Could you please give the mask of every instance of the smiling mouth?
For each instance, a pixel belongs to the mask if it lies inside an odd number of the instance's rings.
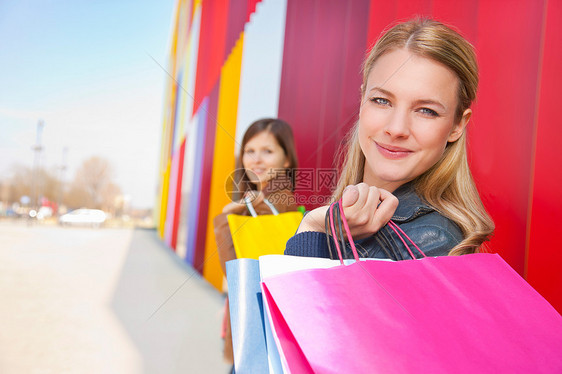
[[[401,159],[409,156],[413,151],[403,148],[384,144],[373,141],[376,145],[377,149],[385,158],[392,159]]]

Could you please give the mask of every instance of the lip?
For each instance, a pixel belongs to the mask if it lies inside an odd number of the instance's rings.
[[[414,152],[405,148],[385,144],[372,141],[376,144],[377,149],[385,158],[392,159],[402,159],[407,157]]]
[[[258,175],[262,174],[267,170],[264,168],[252,168],[251,171]]]

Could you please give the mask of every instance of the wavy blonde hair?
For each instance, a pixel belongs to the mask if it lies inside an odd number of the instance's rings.
[[[418,195],[441,214],[455,222],[461,228],[464,239],[450,251],[448,255],[459,255],[483,251],[483,243],[488,240],[494,230],[494,223],[484,208],[470,171],[467,158],[466,130],[457,141],[448,143],[441,159],[427,171],[412,181]],[[457,96],[458,102],[455,114],[455,122],[460,121],[465,110],[470,107],[476,96],[478,85],[478,68],[473,47],[458,33],[442,23],[429,19],[414,19],[395,26],[386,31],[371,50],[363,65],[363,82],[361,96],[364,97],[367,80],[375,62],[384,54],[396,49],[405,48],[412,53],[439,62],[454,72],[459,81]],[[362,182],[365,164],[365,157],[359,145],[357,122],[345,142],[346,153],[341,155],[343,162],[340,179],[332,196],[337,200],[341,197],[346,186]]]

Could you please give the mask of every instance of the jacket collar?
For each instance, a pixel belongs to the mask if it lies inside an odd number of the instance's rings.
[[[399,202],[398,206],[392,218],[393,221],[402,223],[410,221],[418,217],[435,211],[436,210],[423,202],[421,198],[417,195],[411,181],[401,186],[396,190],[394,191],[394,195],[398,198]]]

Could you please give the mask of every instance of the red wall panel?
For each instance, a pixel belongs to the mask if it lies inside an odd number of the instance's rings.
[[[370,8],[368,0],[363,2],[349,2],[346,14],[346,20],[344,32],[344,36],[345,44],[342,48],[342,81],[340,90],[339,109],[337,120],[338,127],[332,130],[336,135],[336,150],[338,150],[343,139],[357,119],[361,99],[360,88],[362,81],[361,65],[365,56],[367,50],[368,40],[367,41],[368,30],[369,10]],[[326,158],[331,158],[327,154]]]
[[[390,26],[414,16],[431,17],[450,25],[454,27],[473,44],[477,36],[478,14],[479,2],[472,0],[462,0],[458,1],[442,0],[408,1],[390,1],[370,0],[369,13],[369,19],[367,35],[367,50],[369,50],[384,30]]]
[[[341,49],[341,85],[339,89],[336,93],[338,102],[334,104],[334,115],[336,119],[327,130],[328,136],[324,139],[329,139],[333,138],[332,146],[324,148],[322,158],[330,160],[334,159],[334,155],[340,150],[345,137],[357,120],[361,98],[360,89],[362,82],[361,65],[365,55],[365,46],[367,42],[369,2],[365,1],[361,3],[357,2],[347,2],[346,17],[343,32],[343,39],[344,43]],[[330,191],[326,190],[319,191],[325,195],[329,195]]]
[[[369,51],[380,36],[383,30],[384,30],[390,25],[396,22],[397,2],[391,1],[370,0],[368,25],[366,50]]]
[[[396,5],[397,3],[395,21],[401,21],[409,19],[416,16],[424,16],[431,15],[432,11],[432,0],[396,0]]]
[[[308,87],[308,94],[316,97],[318,107],[311,111],[316,125],[315,133],[317,145],[313,150],[301,147],[303,157],[299,158],[303,164],[318,168],[322,167],[324,160],[332,161],[335,150],[335,131],[338,127],[337,116],[340,101],[344,99],[341,94],[343,67],[342,51],[346,44],[344,36],[345,22],[348,4],[347,2],[341,3],[333,2],[321,3],[316,0],[314,9],[315,25],[312,37],[314,42],[310,44],[310,58],[308,68],[313,69],[317,79],[314,85]]]
[[[452,26],[458,30],[466,39],[474,45],[476,44],[478,33],[478,14],[479,2],[472,0],[453,1],[447,0],[432,0],[432,16],[436,19]]]
[[[225,59],[229,55],[231,50],[234,46],[240,35],[244,29],[245,24],[248,11],[248,0],[230,0],[228,16],[228,25],[226,30],[225,53]]]
[[[360,82],[357,77],[364,52],[350,52],[350,39],[354,46],[359,45],[364,46],[368,15],[366,2],[360,3],[312,1],[308,2],[288,1],[279,110],[279,116],[289,122],[294,129],[301,168],[329,168],[333,166],[334,155],[341,139],[341,134],[348,129],[350,123],[342,122],[342,118],[351,118],[358,105],[358,90]],[[317,185],[318,181],[315,177],[312,186],[297,185],[299,196],[318,195]],[[352,85],[356,85],[354,94],[348,95]],[[316,204],[306,204],[309,209]]]
[[[204,1],[202,5],[200,36],[198,51],[198,57],[194,96],[193,115],[197,112],[203,98],[209,95],[210,91],[219,79],[221,68],[225,60],[226,27],[228,22],[229,0],[215,0],[213,1]]]
[[[503,2],[481,2],[478,11],[478,36],[476,46],[480,67],[480,90],[469,129],[469,139],[472,170],[484,201],[496,224],[496,232],[491,244],[492,251],[499,253],[517,271],[522,274],[524,267],[524,251],[526,239],[526,224],[528,209],[533,131],[539,59],[539,51],[543,8],[540,3],[532,1],[511,2],[508,8]]]
[[[262,1],[260,0],[247,0],[247,6],[246,21],[247,23],[250,19],[251,14],[255,12],[256,10],[257,4]]]
[[[560,229],[560,223],[559,218],[562,211],[562,195],[559,190],[562,185],[562,169],[559,164],[562,159],[562,147],[560,146],[561,130],[559,122],[560,103],[560,89],[562,85],[562,76],[560,72],[562,65],[562,1],[549,1],[543,37],[543,48],[539,95],[537,102],[535,161],[531,219],[530,224],[526,274],[528,282],[562,313],[562,273],[560,269],[562,262],[562,252],[559,247],[559,241],[556,235]]]
[[[313,60],[314,55],[312,46],[315,42],[316,18],[314,17],[315,1],[299,3],[295,1],[288,1],[287,10],[281,84],[280,91],[279,116],[287,121],[293,126],[302,167],[305,153],[299,145],[307,141],[316,140],[317,126],[316,113],[312,110],[308,111],[306,107],[320,109],[320,101],[318,95],[320,88],[317,88],[321,81],[320,71],[316,66],[312,69],[311,64],[302,62]],[[316,92],[311,94],[313,86]]]

